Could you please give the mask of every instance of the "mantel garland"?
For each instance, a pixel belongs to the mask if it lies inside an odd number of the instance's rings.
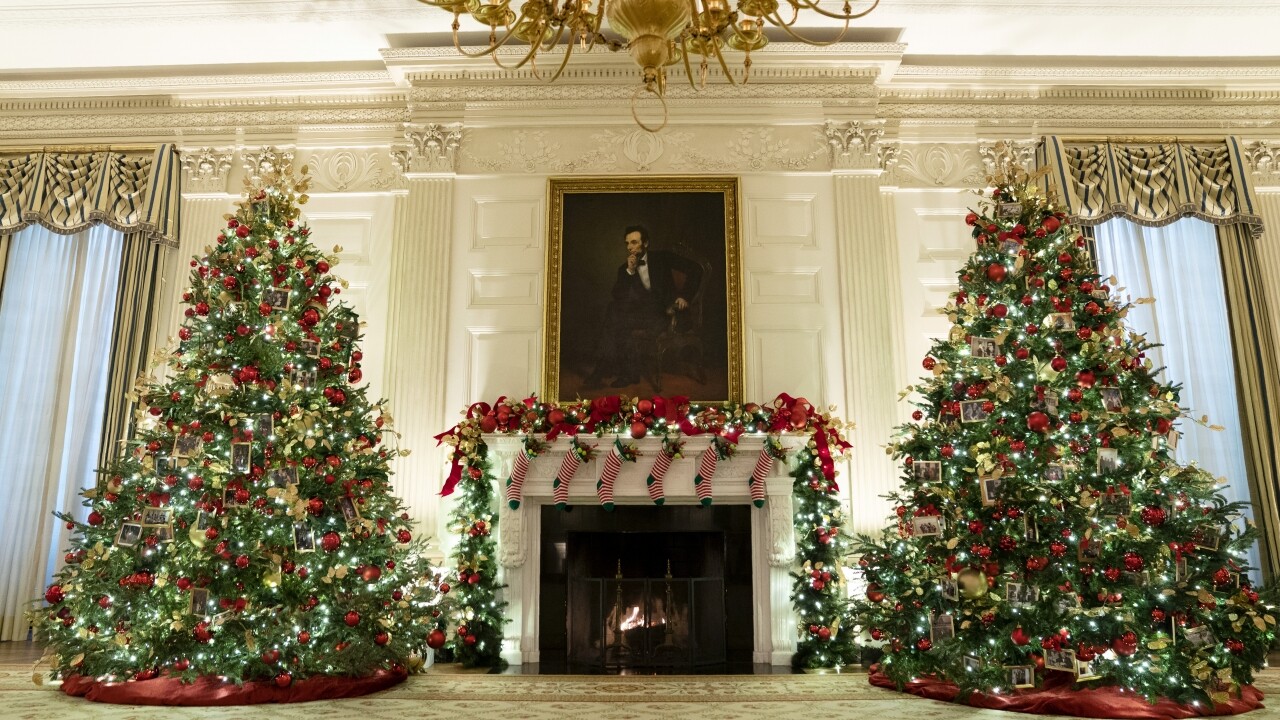
[[[777,437],[783,433],[809,434],[808,442],[798,450],[792,473],[796,551],[792,598],[798,620],[798,647],[792,663],[797,668],[840,667],[853,661],[857,651],[850,633],[839,634],[842,623],[848,627],[839,561],[847,551],[835,461],[852,447],[841,436],[842,422],[803,399],[782,394],[769,403],[694,404],[682,397],[625,398],[615,395],[563,403],[544,402],[532,396],[519,401],[500,396],[493,404],[477,402],[464,411],[464,420],[435,439],[452,447],[450,472],[440,494],[447,497],[461,486],[463,496],[455,503],[451,524],[462,536],[453,554],[454,568],[441,589],[460,588],[449,599],[449,620],[458,628],[447,650],[467,667],[501,667],[502,602],[498,601],[492,534],[498,518],[491,511],[496,468],[489,457],[485,434],[525,435],[524,445],[505,484],[505,497],[511,509],[519,509],[529,463],[547,450],[547,444],[562,435],[572,438],[575,447],[557,473],[557,506],[568,497],[567,486],[578,466],[568,458],[586,461],[594,450],[579,438],[616,434],[638,439],[653,435],[662,439],[662,450],[649,460],[648,493],[656,505],[664,504],[663,479],[672,460],[682,456],[684,437],[710,435],[712,442],[700,457],[697,489],[700,503],[709,506],[716,461],[730,458],[743,433],[768,435],[750,480],[753,505],[764,506],[764,478],[785,452]],[[608,458],[637,462],[635,447],[619,440],[598,450]],[[613,510],[612,479],[603,478],[596,493],[605,510]]]

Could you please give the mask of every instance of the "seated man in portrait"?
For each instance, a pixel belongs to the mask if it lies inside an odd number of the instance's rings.
[[[617,376],[611,385],[618,388],[637,383],[641,377],[637,343],[652,342],[660,332],[671,325],[673,319],[688,308],[690,299],[696,296],[702,281],[702,267],[697,263],[671,252],[649,249],[650,235],[644,226],[636,225],[625,228],[624,235],[627,257],[617,270],[611,301],[606,311],[601,345],[596,366],[585,382],[585,387],[599,386],[606,376]],[[676,274],[683,275],[683,284],[677,285]]]

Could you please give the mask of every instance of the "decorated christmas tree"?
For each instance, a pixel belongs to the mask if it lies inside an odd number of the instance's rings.
[[[994,178],[994,188],[967,218],[978,248],[959,273],[959,288],[945,308],[954,326],[922,360],[927,377],[911,388],[917,408],[890,448],[904,466],[903,486],[891,496],[898,517],[880,539],[862,538],[856,550],[869,587],[854,608],[865,633],[884,644],[878,678],[908,690],[927,682],[957,685],[961,696],[1025,695],[1039,689],[1119,688],[1127,695],[1189,704],[1236,699],[1261,665],[1275,634],[1275,620],[1251,586],[1243,559],[1256,531],[1242,518],[1243,504],[1226,502],[1210,472],[1173,461],[1180,420],[1188,416],[1175,385],[1143,353],[1153,346],[1124,326],[1128,305],[1113,294],[1115,280],[1098,277],[1084,237],[1042,196],[1031,177]]]
[[[38,639],[46,648],[66,692],[111,699],[100,687],[120,681],[171,697],[164,702],[202,704],[198,697],[181,698],[186,682],[257,684],[254,702],[309,685],[309,691],[288,699],[357,694],[351,684],[381,678],[368,689],[400,679],[429,635],[436,590],[403,507],[390,491],[390,456],[382,437],[392,430],[383,403],[370,401],[361,382],[358,318],[338,297],[344,284],[330,272],[337,259],[316,249],[298,215],[308,183],[304,166],[301,181],[282,171],[253,182],[205,257],[193,260],[180,343],[168,357],[169,379],[140,378],[136,433],[115,463],[102,470],[98,487],[84,490],[87,523],[61,516],[75,533],[63,567],[45,594],[46,607],[34,614]]]

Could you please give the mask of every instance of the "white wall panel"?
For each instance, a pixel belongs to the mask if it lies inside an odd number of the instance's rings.
[[[492,306],[503,306],[537,304],[542,300],[542,289],[540,285],[540,274],[531,272],[527,273],[472,268],[471,273],[471,291],[469,307],[474,309]]]
[[[475,401],[491,402],[501,395],[524,397],[523,393],[537,386],[541,365],[538,355],[539,344],[537,330],[501,330],[469,328],[467,350],[470,363],[466,385],[470,390],[470,396]]]
[[[542,247],[543,237],[536,231],[542,226],[541,217],[544,200],[542,196],[531,196],[521,197],[507,196],[501,197],[486,196],[472,198],[471,214],[473,218],[471,244],[473,251],[507,247]]]
[[[749,246],[797,246],[809,248],[817,248],[815,205],[816,194],[791,194],[783,196],[762,195],[749,198],[745,203],[744,226]]]
[[[808,268],[786,272],[764,271],[751,271],[747,278],[746,301],[751,304],[770,304],[819,303],[818,268]]]
[[[747,398],[769,400],[784,392],[795,397],[804,397],[814,402],[830,396],[826,389],[822,330],[817,329],[749,329],[748,334],[748,356],[752,361],[748,364],[758,370],[747,377]]]
[[[956,273],[972,252],[973,243],[963,219],[973,198],[972,194],[958,189],[942,189],[923,191],[898,191],[894,195],[903,300],[903,323],[908,382],[924,372],[919,364],[935,338],[945,336],[951,324],[939,311],[956,288]]]

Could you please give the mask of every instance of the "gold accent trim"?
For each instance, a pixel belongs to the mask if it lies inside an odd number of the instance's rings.
[[[0,155],[40,153],[54,152],[65,153],[116,152],[155,152],[162,142],[149,145],[83,145],[77,146],[73,145],[61,146],[54,145],[42,146],[28,146],[10,147],[0,146]],[[176,147],[172,147],[172,151],[176,154],[181,154]]]
[[[689,398],[692,403],[723,403],[740,401],[744,394],[744,351],[742,294],[742,266],[738,212],[740,205],[740,179],[733,176],[657,176],[625,178],[601,177],[548,178],[548,237],[545,272],[547,277],[543,334],[544,349],[543,392],[545,401],[559,402],[560,329],[563,250],[564,196],[571,193],[718,192],[724,197],[726,322],[727,330],[728,398]]]

